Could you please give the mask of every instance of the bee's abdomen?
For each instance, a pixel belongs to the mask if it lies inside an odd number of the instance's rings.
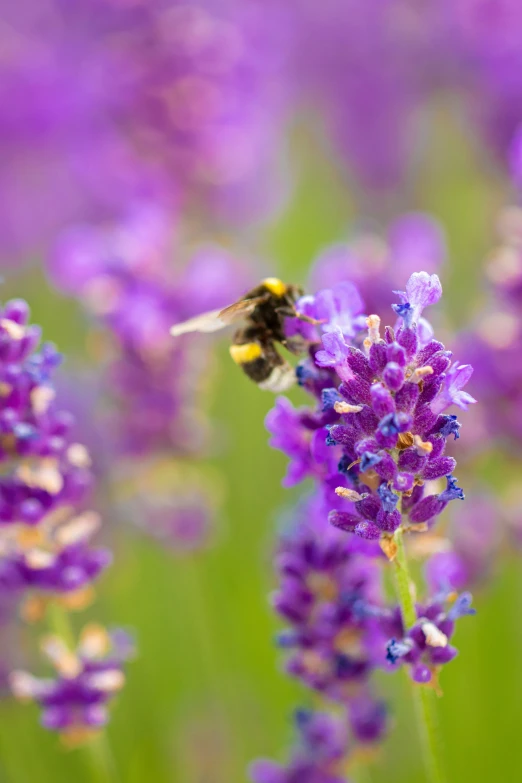
[[[254,329],[248,329],[243,332],[237,333],[234,339],[234,343],[230,348],[230,353],[234,362],[240,366],[248,377],[263,389],[274,391],[284,391],[294,383],[295,373],[288,363],[282,358],[276,349],[273,341],[253,336]]]
[[[281,363],[282,359],[270,345],[263,345],[259,342],[253,341],[239,345],[235,344],[230,346],[230,353],[234,362],[239,365],[251,380],[257,383],[261,383],[269,378],[274,366]]]
[[[260,343],[254,341],[238,345],[237,343],[230,346],[230,353],[232,358],[235,363],[241,366],[257,361],[263,354],[263,350]]]

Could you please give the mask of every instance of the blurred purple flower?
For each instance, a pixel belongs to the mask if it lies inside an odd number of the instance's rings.
[[[124,514],[172,550],[189,551],[208,544],[218,504],[212,502],[208,478],[202,469],[198,478],[184,476],[188,483],[178,482],[179,460],[204,451],[208,444],[210,428],[203,401],[212,372],[210,352],[213,346],[196,335],[173,341],[169,333],[171,324],[231,303],[250,286],[250,267],[218,247],[209,245],[196,248],[188,259],[176,259],[185,254],[174,239],[169,215],[155,204],[138,203],[124,222],[74,227],[63,234],[48,269],[57,286],[80,300],[109,337],[102,383],[110,400],[102,418],[107,476],[122,505],[132,496],[132,504]]]
[[[91,540],[100,528],[100,518],[95,512],[83,510],[92,481],[91,459],[86,447],[72,438],[74,421],[71,414],[59,407],[53,380],[62,358],[51,344],[44,344],[38,349],[40,329],[29,325],[29,308],[24,300],[11,300],[2,308],[0,323],[0,460],[5,465],[0,483],[0,586],[4,602],[8,599],[12,612],[16,608],[23,619],[33,621],[42,619],[50,602],[56,615],[63,607],[70,610],[84,608],[92,598],[92,583],[111,561],[111,553],[106,549],[91,547]],[[10,688],[22,699],[35,699],[44,709],[42,721],[46,727],[60,731],[70,744],[86,740],[90,729],[104,725],[107,720],[105,705],[111,694],[124,685],[119,659],[106,657],[113,643],[102,629],[92,627],[83,634],[78,655],[67,649],[65,642],[57,637],[46,638],[45,650],[58,668],[58,680],[39,680],[24,672],[14,671],[8,677]]]
[[[346,779],[344,769],[349,751],[346,721],[342,718],[324,713],[298,709],[295,714],[294,722],[298,733],[298,742],[293,751],[291,761],[285,766],[266,760],[260,760],[253,763],[250,769],[250,778],[253,783],[321,783],[345,783]]]
[[[521,310],[522,304],[522,210],[518,207],[509,207],[501,212],[498,222],[500,242],[487,261],[486,272],[490,289],[490,299],[486,310],[478,315],[473,325],[461,335],[459,352],[465,350],[473,363],[474,371],[471,388],[481,400],[482,426],[485,436],[520,452],[522,437],[522,324]],[[458,366],[448,379],[448,391],[466,404],[466,392],[463,399],[458,389],[459,380],[470,371]]]
[[[6,466],[0,482],[0,583],[4,591],[24,599],[39,593],[50,596],[83,592],[110,562],[111,556],[106,549],[91,549],[90,540],[101,522],[95,513],[82,511],[92,480],[90,456],[86,448],[72,438],[73,420],[69,413],[58,406],[53,385],[53,374],[61,359],[53,345],[45,344],[37,351],[40,329],[28,325],[29,309],[23,300],[14,300],[5,304],[0,321],[0,382],[2,390],[0,410],[0,458]]]
[[[279,12],[261,13],[255,4],[234,8],[227,2],[186,4],[177,0],[153,0],[149,3],[123,3],[112,0],[82,0],[73,7],[59,0],[43,4],[23,0],[15,5],[3,2],[2,63],[0,70],[0,94],[2,98],[0,146],[0,202],[2,206],[2,244],[8,252],[26,252],[50,240],[56,230],[67,222],[119,218],[139,198],[157,199],[171,208],[180,200],[188,206],[196,202],[219,214],[244,219],[274,200],[271,159],[274,153],[275,118],[281,111],[283,81],[278,77],[287,47],[284,24],[278,33]]]
[[[323,695],[346,706],[350,715],[352,700],[360,714],[362,701],[369,702],[368,682],[373,669],[383,663],[385,636],[380,628],[377,609],[381,599],[380,570],[377,562],[368,556],[372,546],[344,536],[328,525],[328,508],[318,496],[301,505],[290,529],[283,532],[276,557],[276,563],[281,585],[272,600],[277,612],[290,626],[278,636],[279,646],[287,652],[286,671]],[[374,555],[381,557],[380,549],[374,548]]]
[[[248,267],[217,247],[208,246],[197,249],[193,257],[183,264],[170,265],[170,255],[181,251],[175,247],[169,215],[155,205],[139,203],[124,222],[74,228],[64,233],[49,264],[49,272],[56,286],[77,297],[109,331],[114,341],[115,355],[108,368],[106,375],[116,406],[107,425],[113,429],[118,449],[134,454],[165,450],[185,453],[200,449],[202,441],[200,415],[195,391],[204,379],[201,342],[195,336],[173,343],[168,331],[171,325],[206,310],[227,305],[242,293],[250,281]]]
[[[334,288],[343,281],[350,280],[360,292],[364,305],[355,312],[380,313],[389,310],[390,291],[397,288],[420,267],[431,274],[439,270],[446,257],[446,243],[443,229],[436,220],[424,213],[411,213],[398,218],[390,225],[386,240],[372,233],[357,232],[352,239],[344,243],[334,245],[322,252],[313,265],[310,280],[311,289]]]
[[[11,688],[15,696],[22,701],[35,700],[42,709],[41,723],[45,728],[58,732],[66,745],[72,747],[85,743],[108,722],[107,704],[124,685],[123,663],[131,653],[130,639],[124,632],[117,630],[109,634],[102,626],[88,625],[82,632],[77,650],[70,650],[61,638],[47,635],[42,641],[42,649],[57,670],[56,679],[41,679],[23,671],[13,671],[9,678]]]
[[[491,574],[496,555],[498,551],[501,537],[501,526],[497,507],[491,498],[483,496],[471,498],[464,506],[457,517],[452,513],[450,527],[443,542],[447,544],[443,551],[435,552],[426,563],[426,579],[432,594],[449,593],[454,590],[458,591],[483,584]]]
[[[519,45],[522,28],[522,16],[517,0],[440,0],[430,0],[420,3],[409,0],[372,0],[362,3],[357,0],[330,0],[319,5],[309,0],[301,5],[294,23],[297,33],[294,68],[299,95],[304,102],[319,107],[327,129],[350,174],[354,174],[366,190],[387,190],[392,198],[402,187],[406,189],[409,175],[423,152],[422,115],[442,93],[457,96],[454,104],[467,119],[472,132],[497,152],[502,166],[520,122],[522,52]],[[419,258],[416,268],[424,266]]]

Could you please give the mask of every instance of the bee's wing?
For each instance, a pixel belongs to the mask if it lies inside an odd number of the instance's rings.
[[[223,328],[228,324],[220,317],[222,310],[216,310],[208,312],[174,325],[170,330],[170,334],[175,337],[192,332],[214,332]]]
[[[266,296],[240,300],[220,310],[211,311],[174,325],[169,332],[173,336],[178,336],[186,333],[193,332],[209,333],[217,331],[246,318],[251,314],[260,303],[266,300]]]

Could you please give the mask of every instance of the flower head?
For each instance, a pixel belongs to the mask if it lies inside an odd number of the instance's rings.
[[[205,436],[205,428],[200,416],[198,391],[204,384],[206,364],[201,343],[195,336],[173,344],[169,334],[170,323],[183,320],[203,311],[222,307],[239,296],[248,283],[249,273],[247,267],[222,250],[210,246],[199,248],[186,264],[171,268],[170,255],[180,251],[171,244],[171,226],[167,212],[149,203],[141,202],[132,209],[125,220],[114,221],[102,226],[80,226],[63,233],[49,267],[53,278],[59,288],[79,298],[88,311],[101,323],[112,337],[114,350],[104,378],[115,403],[109,422],[118,453],[137,454],[164,452],[181,454],[192,453],[200,448]]]
[[[87,449],[72,437],[73,420],[69,413],[58,406],[52,376],[61,359],[54,346],[44,344],[38,351],[39,329],[28,325],[29,310],[24,302],[16,300],[5,305],[0,323],[0,386],[0,459],[6,467],[0,480],[0,585],[19,599],[41,593],[48,596],[78,593],[86,589],[111,560],[110,553],[104,549],[92,549],[90,539],[97,531],[100,521],[95,513],[82,511],[92,482],[91,461]]]
[[[42,650],[56,669],[56,677],[52,679],[41,679],[22,671],[14,671],[10,676],[10,685],[15,696],[21,700],[35,700],[42,709],[41,722],[46,729],[59,732],[65,744],[75,746],[89,740],[108,721],[107,704],[124,685],[123,663],[130,656],[132,647],[129,638],[124,632],[117,630],[110,633],[100,626],[90,625],[84,628],[76,650],[69,649],[62,639],[56,636],[47,636],[42,641]]]
[[[387,326],[381,338],[379,317],[369,316],[367,337],[348,340],[337,326],[322,335],[323,350],[313,352],[313,364],[306,362],[308,376],[313,378],[314,366],[328,372],[320,391],[322,415],[303,412],[294,421],[294,442],[299,443],[299,463],[308,467],[298,475],[312,475],[323,480],[329,494],[337,473],[338,479],[330,519],[335,526],[367,539],[379,539],[390,535],[401,525],[431,524],[451,500],[464,497],[453,476],[457,461],[445,454],[447,438],[458,435],[460,425],[455,417],[441,414],[451,399],[465,405],[473,399],[462,390],[471,373],[471,367],[451,367],[451,352],[432,337],[426,342],[419,337],[422,308],[440,299],[441,287],[436,275],[415,272],[408,281],[402,304],[397,306],[399,321],[396,329]],[[322,433],[331,454],[313,446]],[[447,487],[429,491],[434,482],[446,478]],[[287,429],[283,427],[276,434],[276,446],[283,442]],[[317,398],[319,394],[316,382],[306,386]],[[324,388],[328,378],[332,386]]]
[[[429,683],[438,688],[438,673],[441,667],[455,658],[457,651],[450,643],[455,627],[455,621],[461,617],[475,614],[475,610],[471,607],[472,598],[468,592],[458,596],[452,595],[448,596],[442,595],[426,605],[417,607],[417,623],[398,639],[392,638],[387,645],[387,660],[393,666],[402,664],[408,666],[411,677],[416,682],[425,684]]]
[[[278,636],[278,642],[287,654],[286,668],[289,673],[328,697],[349,706],[353,698],[366,692],[369,675],[380,660],[384,640],[374,610],[380,599],[379,569],[375,561],[367,556],[372,546],[346,537],[328,526],[325,504],[317,497],[302,505],[292,527],[283,534],[276,562],[280,577],[280,586],[273,598],[273,605],[289,627]],[[381,554],[374,547],[373,555]]]

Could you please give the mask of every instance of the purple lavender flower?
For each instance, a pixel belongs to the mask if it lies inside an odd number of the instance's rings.
[[[380,550],[373,545],[344,536],[327,524],[327,509],[320,497],[314,497],[300,507],[291,529],[283,533],[276,561],[280,577],[280,586],[272,601],[278,613],[290,626],[278,636],[278,644],[287,652],[286,671],[328,698],[347,705],[350,714],[350,704],[358,699],[357,712],[362,715],[361,703],[369,703],[368,680],[376,665],[382,664],[385,638],[381,631],[377,608],[381,601],[380,570],[376,562],[369,555],[380,556]]]
[[[279,399],[266,420],[273,444],[292,459],[286,484],[310,477],[316,482],[312,500],[298,511],[295,527],[283,535],[276,562],[281,580],[273,605],[289,626],[277,638],[287,655],[286,671],[347,710],[351,737],[357,742],[379,740],[386,729],[386,709],[372,696],[374,670],[408,663],[414,681],[438,689],[438,670],[458,653],[450,643],[457,617],[473,613],[470,593],[452,594],[457,582],[447,562],[428,566],[428,578],[435,591],[424,603],[414,607],[402,533],[426,533],[449,503],[465,496],[454,474],[456,460],[445,453],[447,441],[459,439],[461,426],[455,414],[444,412],[453,404],[466,408],[474,399],[462,390],[471,375],[471,367],[452,364],[452,353],[434,338],[430,324],[422,318],[424,309],[439,302],[443,291],[438,276],[414,271],[393,308],[398,318],[395,328],[387,325],[381,338],[381,320],[375,313],[364,318],[366,329],[361,329],[361,316],[348,303],[345,314],[332,306],[317,320],[316,297],[305,297],[306,313],[320,322],[301,329],[301,336],[308,341],[308,356],[296,370],[300,385],[316,400],[316,408],[295,410],[286,399]],[[397,565],[399,606],[386,604],[375,568],[379,550]],[[305,780],[305,774],[264,761],[254,768],[256,783]],[[343,541],[337,530],[354,533]],[[290,334],[301,328],[289,321]],[[335,295],[322,295],[325,301],[335,302]],[[433,534],[424,539],[433,544]]]
[[[469,406],[477,401],[467,392],[461,390],[467,385],[473,372],[473,367],[470,365],[459,365],[456,361],[447,371],[442,391],[436,403],[432,405],[434,412],[441,412],[453,405],[457,406],[466,411]]]
[[[73,422],[71,415],[58,407],[53,382],[54,372],[62,359],[53,346],[44,344],[38,351],[39,329],[28,325],[29,308],[23,300],[12,300],[2,308],[0,320],[0,460],[5,464],[0,483],[0,587],[4,596],[9,597],[23,619],[33,621],[42,619],[50,602],[54,613],[84,608],[92,598],[92,583],[112,559],[109,550],[91,547],[91,539],[99,529],[101,519],[95,512],[83,510],[92,481],[91,460],[87,449],[71,437]],[[48,728],[59,731],[69,745],[88,740],[93,729],[103,726],[107,720],[106,705],[111,695],[123,686],[121,666],[124,638],[118,632],[111,637],[96,625],[84,630],[77,653],[69,650],[63,640],[54,636],[44,639],[44,649],[59,670],[57,680],[41,680],[21,671],[12,672],[8,678],[12,690],[19,698],[36,700],[43,708],[42,722]]]
[[[427,605],[417,607],[417,623],[398,638],[392,638],[387,645],[387,659],[392,666],[399,664],[408,664],[410,675],[415,682],[425,684],[430,683],[438,689],[438,673],[441,667],[455,658],[457,651],[450,643],[455,627],[455,621],[461,617],[475,614],[475,610],[471,606],[472,599],[470,593],[463,593],[457,596],[452,595],[453,602],[446,607],[443,594],[439,600],[435,599]]]
[[[56,668],[57,674],[56,679],[41,679],[23,671],[13,671],[9,678],[12,691],[17,698],[23,701],[35,700],[42,709],[41,723],[46,728],[59,733],[64,743],[70,747],[89,741],[108,721],[107,705],[124,684],[123,664],[132,652],[129,637],[122,631],[117,630],[109,634],[102,626],[88,625],[82,632],[77,650],[70,650],[61,638],[47,635],[42,641],[42,650]]]
[[[268,760],[260,760],[253,763],[250,769],[250,778],[253,783],[346,783],[345,770],[348,754],[348,741],[346,721],[341,717],[336,717],[327,713],[298,710],[295,714],[295,723],[299,740],[293,752],[290,763],[284,766]]]
[[[326,445],[324,425],[322,416],[314,416],[307,408],[295,409],[288,399],[281,397],[276,400],[275,406],[268,414],[266,418],[266,427],[273,436],[269,442],[272,447],[282,450],[290,459],[286,477],[283,482],[284,486],[293,486],[309,476],[323,477],[332,472],[336,472],[337,462],[333,453]]]
[[[414,111],[429,90],[430,55],[437,30],[436,17],[431,8],[423,7],[424,16],[411,13],[408,17],[409,25],[393,24],[395,10],[389,4],[377,2],[362,3],[333,0],[323,10],[312,3],[306,3],[297,16],[295,23],[299,36],[296,54],[299,84],[305,98],[319,105],[327,127],[351,174],[355,174],[367,187],[386,188],[400,183],[412,154],[412,134],[414,123]]]
[[[200,369],[206,363],[201,355],[203,347],[197,337],[187,338],[173,346],[169,336],[170,324],[190,317],[201,311],[227,305],[243,292],[249,281],[248,268],[217,247],[201,247],[181,270],[171,269],[169,258],[174,249],[171,239],[171,225],[167,213],[148,203],[140,203],[129,215],[126,221],[101,226],[80,226],[65,232],[49,265],[49,271],[55,284],[69,294],[74,294],[110,330],[118,351],[107,372],[110,389],[117,405],[112,417],[117,450],[133,454],[163,451],[182,453],[198,451],[204,435],[194,390],[201,386]]]
[[[86,512],[63,522],[59,521],[60,514],[52,519],[48,516],[41,521],[32,533],[20,524],[10,525],[2,530],[1,543],[0,582],[2,589],[20,595],[30,591],[51,596],[72,593],[78,593],[91,584],[111,562],[112,558],[109,550],[90,547],[90,539],[96,532],[100,523],[99,517],[91,512]]]
[[[372,189],[374,197],[382,189],[398,191],[422,153],[420,123],[422,112],[441,91],[455,95],[459,111],[467,115],[476,134],[483,137],[489,147],[500,153],[499,158],[503,164],[519,124],[522,80],[519,76],[522,57],[519,44],[522,18],[517,0],[444,0],[417,5],[409,2],[391,3],[377,0],[361,3],[351,0],[331,0],[325,9],[309,2],[296,13],[295,25],[298,35],[295,57],[300,91],[305,101],[319,107],[330,135],[345,164],[348,174],[357,177],[366,190]]]
[[[458,81],[476,129],[484,136],[489,148],[498,151],[500,160],[505,161],[520,122],[519,107],[522,93],[522,82],[518,75],[522,58],[519,45],[519,39],[522,23],[520,7],[516,0],[501,0],[493,5],[486,0],[458,0],[454,3],[447,0],[439,5],[443,26],[443,34],[451,49],[453,64],[452,74],[460,73]]]
[[[426,307],[437,303],[442,295],[442,288],[438,276],[434,274],[430,275],[425,272],[416,272],[411,275],[406,286],[406,291],[402,292],[398,292],[402,299],[402,305],[393,305],[393,309],[402,316],[406,326],[411,326],[412,322],[418,324],[423,311]],[[403,314],[406,308],[408,315],[407,320]]]
[[[520,240],[522,223],[522,212],[518,206],[502,210],[499,220],[500,243],[488,259],[486,273],[490,286],[491,298],[486,312],[479,315],[474,325],[461,336],[461,350],[466,350],[473,362],[475,373],[472,384],[481,400],[479,427],[486,437],[519,452],[522,438],[522,366],[520,360],[522,349],[522,320],[520,313],[522,302],[522,257]]]
[[[445,454],[446,439],[458,436],[459,424],[454,416],[442,412],[454,402],[464,407],[474,399],[461,390],[471,372],[471,367],[451,368],[451,352],[435,339],[424,339],[425,331],[419,329],[422,309],[440,299],[441,289],[437,276],[416,272],[408,282],[400,304],[394,307],[400,318],[397,328],[386,327],[384,339],[380,336],[380,319],[374,315],[367,319],[368,335],[364,341],[359,337],[352,343],[345,340],[339,329],[322,336],[323,348],[305,363],[305,387],[321,400],[320,413],[301,413],[299,417],[303,432],[300,436],[298,419],[292,431],[292,443],[298,445],[297,452],[287,439],[286,428],[276,434],[275,445],[298,456],[300,465],[309,466],[300,474],[326,478],[330,489],[337,473],[337,501],[331,513],[332,524],[366,539],[377,539],[391,535],[400,525],[430,525],[450,501],[464,496],[452,474],[457,462]],[[330,388],[311,383],[323,366],[329,370]],[[332,453],[311,448],[322,435]],[[446,486],[434,492],[429,490],[433,482],[446,479]],[[277,422],[269,416],[268,425],[273,433]],[[337,463],[337,471],[332,470],[332,463]]]
[[[184,552],[199,551],[205,547],[211,539],[214,532],[213,527],[214,516],[213,509],[206,508],[206,498],[199,497],[191,501],[177,501],[175,505],[149,509],[144,521],[145,530],[175,552]]]
[[[324,783],[339,780],[334,774],[342,774],[348,743],[366,744],[380,741],[387,727],[387,711],[384,704],[373,696],[370,678],[376,667],[384,665],[389,611],[382,603],[379,567],[375,558],[383,556],[375,543],[344,536],[328,524],[326,500],[318,493],[300,505],[291,525],[282,532],[276,560],[280,581],[279,589],[273,597],[274,608],[288,625],[277,637],[278,646],[287,654],[285,668],[289,674],[343,708],[344,719],[307,714],[306,724],[298,724],[302,740],[287,768],[264,760],[252,765],[252,780],[258,783],[305,781]],[[331,730],[337,720],[342,732],[338,755],[332,756]],[[317,743],[328,727],[328,746]]]
[[[69,222],[120,217],[132,202],[144,196],[158,200],[172,210],[198,202],[222,217],[246,217],[272,206],[277,185],[271,175],[275,131],[280,110],[282,80],[277,78],[287,46],[284,34],[277,34],[279,13],[259,13],[254,6],[233,9],[228,3],[184,3],[177,0],[156,0],[143,4],[82,0],[73,9],[59,0],[54,0],[43,7],[25,1],[5,8],[2,47],[5,53],[0,70],[1,105],[10,109],[2,112],[0,199],[2,206],[2,242],[11,251],[25,251],[51,239],[55,231]]]
[[[169,258],[182,252],[173,245],[169,215],[151,203],[141,202],[124,221],[100,226],[79,226],[64,233],[48,268],[55,283],[68,293],[77,296],[111,336],[113,350],[102,378],[112,405],[104,417],[104,440],[107,463],[117,455],[121,468],[110,476],[123,513],[176,552],[189,551],[209,543],[220,492],[203,470],[189,472],[179,460],[204,451],[209,440],[209,424],[204,415],[203,399],[212,370],[208,342],[191,335],[173,345],[169,335],[170,324],[228,304],[240,296],[249,284],[249,267],[215,246],[199,247],[188,261],[173,268]]]
[[[5,471],[0,480],[0,586],[21,599],[33,593],[78,595],[84,591],[110,562],[110,554],[106,549],[91,549],[90,538],[96,533],[100,521],[97,515],[82,510],[92,479],[89,454],[83,445],[76,442],[71,435],[73,422],[71,416],[57,405],[53,383],[53,374],[61,359],[53,345],[45,344],[37,351],[40,332],[37,327],[28,326],[29,311],[25,301],[14,300],[5,304],[0,321],[0,459],[5,463]]]

